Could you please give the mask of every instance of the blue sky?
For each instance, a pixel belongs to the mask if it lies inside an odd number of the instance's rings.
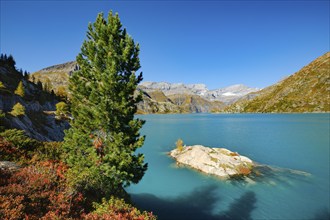
[[[106,14],[111,10],[118,12],[124,27],[133,38],[141,47],[140,60],[145,81],[158,81],[192,83],[205,83],[209,89],[213,89],[240,83],[253,87],[264,88],[297,71],[319,56],[329,51],[329,0],[325,1],[310,0],[304,1],[260,1],[223,1],[219,0],[207,1],[95,1],[21,1],[13,0],[9,1],[1,0],[1,17],[0,45],[1,53],[12,54],[16,61],[18,68],[33,72],[49,66],[74,60],[86,35],[87,26],[89,22],[94,22],[97,15],[101,11]]]

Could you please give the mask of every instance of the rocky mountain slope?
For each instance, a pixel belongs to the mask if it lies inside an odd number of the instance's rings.
[[[75,60],[67,63],[51,66],[43,69],[36,72],[32,74],[31,81],[37,82],[39,81],[43,83],[45,86],[46,84],[51,88],[49,89],[53,89],[55,93],[63,93],[67,94],[68,93],[68,89],[69,77],[72,73],[74,71],[78,69],[79,68]]]
[[[144,90],[138,90],[141,91],[143,99],[139,104],[138,102],[138,108],[137,113],[140,114],[151,114],[158,113],[162,114],[171,113],[180,113],[182,112],[180,107],[176,105],[167,97],[160,91],[152,92],[148,93],[143,91]]]
[[[330,112],[330,52],[328,52],[313,61],[294,74],[279,82],[258,92],[250,94],[225,109],[226,112]]]
[[[203,112],[217,112],[224,108],[225,104],[219,101],[210,101],[202,97],[197,95],[181,94],[175,94],[167,96],[172,100],[172,102],[181,108],[181,112],[185,113],[186,112],[194,112],[198,113]]]
[[[50,114],[51,111],[55,111],[55,106],[58,101],[57,97],[55,95],[43,90],[40,85],[30,82],[27,78],[23,76],[21,72],[17,71],[15,67],[15,63],[8,64],[7,59],[2,59],[0,67],[0,81],[2,85],[0,88],[0,117],[1,127],[7,129],[14,128],[22,130],[25,130],[26,134],[33,138],[43,141],[59,141],[63,139],[64,135],[63,130],[69,127],[68,121],[56,120],[54,114]],[[19,115],[12,114],[12,110],[17,103],[20,103],[25,109],[23,114]],[[18,95],[16,90],[20,82],[22,83],[24,94]]]
[[[220,111],[225,107],[223,103],[218,101],[214,101],[212,102],[204,99],[199,96],[195,95],[183,94],[176,94],[165,96],[164,92],[157,90],[148,92],[142,91],[144,90],[139,89],[142,93],[143,101],[138,104],[138,114],[161,113],[161,114],[172,113],[191,113],[212,112],[216,112]]]

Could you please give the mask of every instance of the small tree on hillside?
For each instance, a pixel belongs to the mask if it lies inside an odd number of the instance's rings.
[[[6,88],[4,84],[2,84],[4,83],[0,81],[0,89],[2,89]]]
[[[39,80],[38,79],[37,84],[38,89],[42,90],[43,88],[42,82]]]
[[[33,75],[31,75],[31,80],[34,84],[35,82],[35,76]]]
[[[44,91],[49,92],[51,92],[52,88],[51,80],[48,78],[47,77],[44,83],[44,88],[43,86]]]
[[[56,115],[59,116],[64,115],[68,113],[68,105],[64,102],[60,102],[56,104]]]
[[[4,125],[4,119],[6,116],[6,115],[0,108],[0,132],[1,132],[6,128],[2,125]]]
[[[24,79],[29,80],[29,75],[27,71],[25,69],[24,74]]]
[[[14,105],[12,111],[11,110],[10,114],[16,117],[19,116],[25,115],[25,108],[22,104],[18,103]]]
[[[15,91],[14,92],[15,94],[20,96],[23,97],[24,97],[25,94],[23,85],[22,81],[20,81]]]
[[[57,89],[57,93],[56,93],[62,100],[66,100],[68,95],[65,87],[63,86],[59,86]]]
[[[182,139],[178,139],[176,142],[176,149],[180,152],[182,152],[184,146],[183,145],[183,140]]]
[[[0,109],[0,119],[5,117],[5,113]]]
[[[72,94],[71,103],[71,110],[74,120],[71,127],[66,134],[63,147],[66,152],[65,159],[69,167],[68,176],[70,184],[77,189],[84,190],[88,192],[98,192],[99,196],[119,193],[125,185],[139,182],[147,168],[142,154],[134,154],[135,150],[143,145],[144,137],[140,135],[139,131],[145,121],[133,117],[137,110],[136,104],[141,100],[141,95],[135,96],[134,94],[138,84],[142,79],[142,73],[136,75],[136,71],[140,68],[139,56],[139,47],[122,27],[119,17],[110,12],[105,20],[102,13],[98,14],[96,22],[88,25],[87,40],[83,43],[80,54],[76,57],[80,69],[72,73],[69,88]]]

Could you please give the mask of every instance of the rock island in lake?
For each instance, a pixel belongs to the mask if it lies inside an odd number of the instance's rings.
[[[176,160],[178,164],[183,164],[198,170],[207,174],[214,175],[226,179],[233,177],[241,176],[245,176],[250,174],[255,166],[253,161],[247,157],[239,155],[237,152],[233,152],[227,149],[223,148],[211,148],[199,145],[190,146],[184,147],[180,149],[174,149],[168,154]]]

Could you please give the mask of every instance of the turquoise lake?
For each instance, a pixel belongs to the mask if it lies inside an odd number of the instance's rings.
[[[151,211],[158,216],[160,220],[165,219],[222,219],[226,220],[233,219],[298,219],[329,219],[329,198],[330,194],[329,173],[329,114],[182,114],[180,115],[139,115],[138,117],[147,121],[141,133],[146,136],[145,145],[138,151],[145,154],[145,160],[149,166],[148,170],[143,178],[138,184],[130,186],[127,190],[138,208]],[[165,154],[175,147],[175,143],[180,137],[186,145],[200,144],[211,147],[224,147],[243,155],[247,156],[258,163],[265,164],[278,168],[282,172],[273,172],[259,178],[254,182],[221,180],[215,177],[205,175],[191,169],[182,167],[177,167],[174,160]],[[296,171],[304,171],[307,175],[296,173]]]

